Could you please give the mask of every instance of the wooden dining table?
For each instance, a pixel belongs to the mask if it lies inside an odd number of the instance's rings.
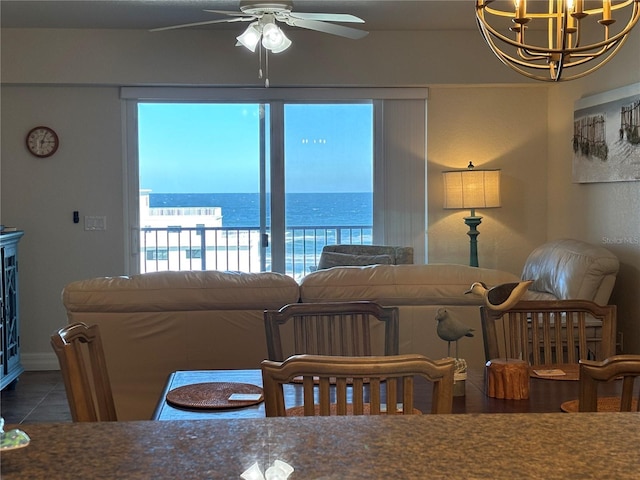
[[[529,398],[525,400],[509,400],[488,397],[485,393],[484,371],[469,371],[465,382],[464,395],[454,397],[453,406],[453,413],[563,413],[561,407],[564,403],[576,400],[579,395],[579,381],[534,378],[530,379]],[[219,382],[223,383],[232,382],[262,387],[262,378],[260,369],[246,370],[213,370],[177,371],[171,374],[159,399],[158,404],[153,416],[153,420],[174,420],[260,418],[265,417],[264,402],[239,408],[186,408],[173,405],[166,400],[168,393],[177,388],[202,383]],[[416,407],[424,412],[430,411],[430,385],[420,377],[416,382]],[[302,390],[301,385],[285,385],[284,390],[286,407],[303,405]],[[604,385],[600,393],[615,395],[619,390],[619,384]]]
[[[98,479],[156,480],[171,479],[236,479],[253,465],[263,473],[278,460],[294,468],[288,480],[429,479],[614,479],[618,480],[637,479],[640,469],[640,413],[516,414],[372,416],[227,419],[205,420],[28,424],[19,426],[31,437],[31,443],[23,449],[0,452],[0,467],[3,480]]]

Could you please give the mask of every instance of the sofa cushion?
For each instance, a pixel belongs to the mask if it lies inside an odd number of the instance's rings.
[[[317,269],[320,270],[330,268],[336,266],[364,266],[378,264],[393,264],[393,261],[390,255],[383,254],[379,255],[361,255],[330,252],[323,252],[319,261]]]
[[[300,280],[300,293],[302,302],[372,300],[384,305],[480,305],[482,300],[479,296],[465,293],[474,281],[482,281],[491,286],[503,283],[516,282],[520,279],[515,275],[508,272],[453,264],[429,264],[427,265],[376,265],[360,267],[352,266],[339,267],[313,272]]]
[[[534,280],[530,290],[550,294],[558,299],[583,299],[593,301],[602,305],[607,304],[619,269],[619,262],[616,256],[605,248],[574,239],[560,239],[545,244],[535,249],[527,259],[521,276],[522,280]],[[525,299],[532,299],[528,295]]]
[[[168,271],[118,277],[104,277],[72,282],[65,287],[62,294],[65,307],[70,312],[145,312],[211,310],[261,310],[280,307],[288,303],[296,303],[299,298],[299,287],[295,280],[283,274],[269,272],[259,273],[226,272],[216,271]]]
[[[362,244],[334,244],[332,245],[325,245],[322,250],[320,260],[322,263],[322,257],[327,253],[338,253],[363,256],[368,256],[387,255],[391,257],[391,264],[413,264],[414,251],[413,247],[405,246],[376,245]]]

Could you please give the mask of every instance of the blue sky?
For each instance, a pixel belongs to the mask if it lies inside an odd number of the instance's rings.
[[[140,103],[139,108],[139,124],[140,188],[150,189],[155,193],[257,193],[259,186],[259,104],[214,104]],[[372,120],[373,110],[371,104],[343,105],[310,105],[290,104],[285,107],[285,162],[287,191],[294,193],[315,192],[372,192]]]

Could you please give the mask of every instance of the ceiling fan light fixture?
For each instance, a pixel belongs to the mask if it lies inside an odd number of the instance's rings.
[[[279,53],[287,49],[292,45],[292,41],[282,33],[282,40],[278,46],[275,46],[271,48],[271,52],[275,54]]]
[[[273,53],[278,53],[283,51],[290,47],[292,43],[275,23],[268,23],[264,25],[262,33],[262,45]]]
[[[247,28],[241,35],[237,37],[238,43],[254,53],[262,35],[261,28],[258,22],[253,22],[255,23],[250,24]]]

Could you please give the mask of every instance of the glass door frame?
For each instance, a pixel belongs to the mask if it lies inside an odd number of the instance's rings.
[[[289,102],[306,103],[345,103],[361,101],[374,101],[374,214],[373,243],[386,243],[388,236],[399,236],[391,218],[386,218],[385,212],[390,200],[385,174],[385,155],[389,156],[406,150],[405,144],[393,151],[385,137],[384,100],[416,100],[424,103],[425,117],[428,88],[283,88],[147,87],[122,87],[120,93],[122,102],[124,194],[125,252],[125,271],[129,274],[139,273],[140,267],[139,185],[138,130],[137,106],[139,102],[172,102],[181,103],[192,102],[215,103],[269,103],[271,123],[282,127],[270,129],[271,172],[266,171],[266,157],[262,163],[261,182],[270,187],[271,224],[269,228],[272,267],[271,271],[285,271],[285,184],[278,179],[284,178],[284,105]],[[425,236],[426,210],[424,206],[426,197],[422,191],[423,206],[411,214],[417,227],[402,235],[413,241],[417,235]],[[426,141],[419,138],[416,150],[423,150],[419,157],[424,157],[423,169],[426,164]],[[426,185],[420,185],[423,180],[417,177],[417,190],[424,189]],[[266,211],[261,211],[261,224],[266,220]],[[420,134],[426,135],[426,118],[424,118],[425,127]],[[421,245],[420,249],[423,253],[426,249]],[[262,195],[267,195],[264,188]],[[408,245],[413,242],[403,242]]]

